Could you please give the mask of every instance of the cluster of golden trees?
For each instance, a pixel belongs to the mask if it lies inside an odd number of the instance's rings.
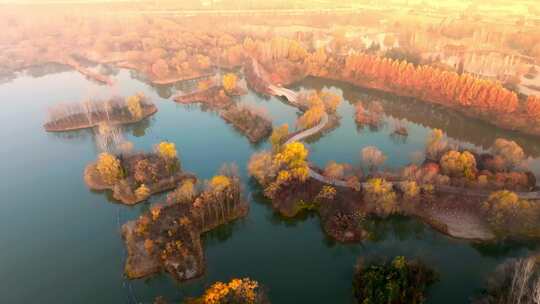
[[[304,129],[310,128],[318,124],[324,115],[327,113],[331,114],[336,112],[337,108],[342,101],[341,97],[335,94],[330,92],[325,91],[323,92],[311,92],[306,96],[302,96],[301,102],[307,109],[299,119],[298,118],[297,124],[299,128]]]
[[[209,287],[200,298],[188,299],[186,303],[189,304],[215,304],[238,303],[248,303],[253,304],[262,303],[264,296],[261,291],[258,282],[252,280],[248,278],[239,279],[235,278],[228,283],[216,282]]]
[[[281,146],[275,148],[274,152],[265,151],[254,154],[251,158],[248,164],[248,173],[255,178],[261,185],[265,187],[265,195],[270,198],[273,198],[277,191],[283,186],[292,183],[298,182],[303,183],[308,179],[309,169],[307,159],[309,153],[306,147],[301,142],[294,142]]]
[[[538,236],[540,232],[537,227],[537,220],[540,215],[540,209],[538,205],[533,202],[519,198],[516,193],[505,190],[493,192],[482,206],[487,215],[488,220],[493,229],[498,233],[503,235],[518,234],[529,236]]]
[[[109,153],[101,153],[98,157],[97,163],[96,164],[96,168],[102,180],[108,185],[112,185],[119,181],[123,176],[123,169],[120,160],[115,156]]]

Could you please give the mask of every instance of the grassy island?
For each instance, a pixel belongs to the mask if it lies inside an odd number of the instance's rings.
[[[80,103],[64,104],[60,104],[49,109],[49,119],[44,125],[45,130],[49,132],[59,132],[76,130],[95,127],[101,124],[118,125],[135,123],[144,119],[152,115],[157,112],[157,107],[141,93],[124,99],[122,98],[114,98],[104,101],[89,101]]]
[[[90,164],[85,168],[84,177],[85,182],[90,189],[95,190],[112,190],[114,198],[127,205],[132,205],[145,200],[153,194],[176,188],[177,183],[187,180],[196,181],[196,177],[192,174],[183,172],[179,161],[174,143],[166,142],[162,142],[155,147],[155,152],[151,153],[140,153],[113,155],[108,153],[101,153],[96,162]]]
[[[146,213],[140,216],[137,220],[123,224],[122,231],[128,253],[128,257],[125,266],[125,274],[131,279],[145,277],[162,271],[166,271],[179,281],[189,280],[202,275],[205,269],[202,243],[200,238],[201,234],[246,215],[248,211],[248,205],[243,198],[239,178],[236,170],[225,166],[220,173],[205,183],[205,187],[201,191],[193,179],[187,179],[181,182],[175,190],[168,195],[166,203],[154,206]]]

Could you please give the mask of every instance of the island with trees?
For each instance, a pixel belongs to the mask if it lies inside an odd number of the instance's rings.
[[[241,105],[234,101],[232,97],[246,94],[245,89],[240,86],[236,74],[228,73],[222,77],[221,85],[216,85],[214,81],[209,82],[205,81],[199,83],[197,89],[191,93],[177,95],[174,99],[177,103],[187,104],[200,103],[202,107],[209,110],[218,112],[221,118],[227,122],[233,125],[236,129],[247,137],[251,143],[257,143],[269,136],[272,131],[272,122],[269,116],[264,110],[251,106]]]
[[[308,162],[309,149],[299,141],[321,130],[320,121],[313,123],[305,124],[307,128],[290,136],[286,125],[275,129],[271,137],[272,150],[259,152],[253,155],[248,164],[248,172],[262,187],[263,195],[270,199],[274,208],[284,216],[293,217],[305,210],[318,212],[324,229],[332,237],[343,242],[358,241],[369,237],[370,233],[365,229],[366,217],[386,217],[393,214],[405,214],[417,217],[444,233],[459,238],[488,241],[497,238],[507,238],[538,237],[540,232],[534,223],[540,216],[540,193],[536,191],[536,179],[534,174],[519,167],[525,158],[524,152],[515,142],[503,139],[497,139],[488,153],[480,154],[464,149],[455,149],[444,139],[442,131],[435,129],[426,141],[425,160],[419,165],[413,164],[403,167],[398,172],[378,171],[387,158],[378,148],[370,146],[363,148],[360,155],[364,168],[355,168],[351,165],[329,162],[323,170]]]
[[[123,225],[122,232],[127,250],[128,256],[125,266],[125,273],[127,277],[132,279],[146,277],[162,271],[167,272],[177,280],[182,281],[193,279],[203,274],[205,268],[201,234],[239,218],[246,216],[249,207],[243,197],[238,173],[235,166],[224,166],[217,175],[205,182],[204,186],[198,185],[194,179],[185,179],[178,182],[176,189],[168,194],[166,203],[155,205],[137,219]]]
[[[394,303],[398,304],[415,303],[424,303],[426,298],[426,292],[429,287],[437,281],[437,274],[431,269],[419,261],[409,260],[402,256],[397,256],[390,262],[374,262],[368,263],[360,258],[355,266],[354,278],[353,281],[354,297],[357,304]]]
[[[44,125],[45,130],[49,132],[57,132],[77,130],[82,129],[96,127],[103,124],[110,125],[119,125],[136,123],[156,113],[158,108],[143,94],[141,93],[125,98],[113,98],[103,101],[87,101],[79,103],[72,103],[58,104],[49,109],[49,119]]]
[[[84,173],[84,180],[88,187],[93,190],[111,190],[115,199],[126,205],[132,205],[144,201],[153,194],[169,190],[174,189],[179,182],[186,180],[196,181],[196,177],[193,174],[182,171],[175,144],[170,142],[161,142],[156,145],[154,153],[127,153],[116,155],[104,152],[98,155],[98,159],[94,162],[86,166]]]

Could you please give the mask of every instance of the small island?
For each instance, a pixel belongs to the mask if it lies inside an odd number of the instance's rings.
[[[366,263],[360,258],[356,264],[353,282],[354,296],[356,303],[361,304],[391,303],[396,304],[424,303],[425,299],[425,294],[428,287],[437,281],[437,276],[435,272],[423,264],[418,261],[407,260],[404,256],[398,256],[393,259],[391,263],[385,262],[380,262]]]
[[[238,130],[248,138],[251,143],[257,143],[269,136],[272,131],[272,123],[268,115],[265,111],[258,108],[246,106],[240,106],[234,105],[220,112],[220,116],[226,121],[234,126]]]
[[[272,131],[272,123],[270,118],[265,111],[254,107],[239,105],[235,102],[232,97],[246,94],[246,91],[238,85],[237,75],[229,73],[224,75],[220,85],[215,84],[213,81],[204,81],[199,83],[197,90],[190,93],[177,95],[174,99],[177,102],[183,104],[190,104],[199,103],[205,108],[219,113],[220,117],[228,123],[232,124],[238,131],[247,137],[250,142],[255,144],[268,137]]]
[[[193,179],[186,179],[180,182],[175,190],[168,195],[166,203],[154,206],[136,220],[123,224],[122,232],[128,254],[125,266],[125,273],[128,278],[133,279],[146,277],[165,270],[178,281],[183,281],[195,278],[203,274],[205,268],[202,244],[200,236],[204,233],[229,222],[247,215],[249,207],[242,195],[239,176],[235,167],[224,166],[218,174],[205,183],[204,189],[200,191]]]
[[[112,190],[114,198],[127,205],[132,205],[145,200],[153,194],[169,190],[174,189],[178,183],[187,180],[196,181],[196,177],[190,173],[183,172],[177,154],[176,148],[174,143],[166,142],[162,142],[155,146],[155,152],[151,153],[134,153],[114,155],[109,153],[101,153],[98,157],[97,161],[86,166],[84,173],[84,180],[88,187],[93,190]]]
[[[49,119],[44,125],[45,130],[49,132],[59,132],[76,130],[96,127],[102,124],[113,125],[132,124],[140,121],[152,115],[157,112],[157,107],[147,98],[142,93],[125,98],[116,97],[103,101],[88,101],[77,103],[59,104],[49,109]]]

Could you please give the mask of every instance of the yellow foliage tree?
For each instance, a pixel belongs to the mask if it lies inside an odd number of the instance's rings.
[[[444,154],[441,158],[440,162],[441,168],[443,173],[450,176],[463,177],[463,176],[471,180],[476,179],[476,161],[474,155],[467,151],[462,152],[451,150]]]
[[[321,120],[325,113],[325,110],[324,105],[317,105],[310,108],[298,119],[297,124],[301,129],[305,129],[310,128],[318,124]]]
[[[201,299],[196,299],[190,303],[216,304],[227,303],[256,303],[258,292],[258,288],[259,286],[257,282],[246,278],[243,279],[233,279],[228,283],[217,282],[215,283],[207,289]]]
[[[162,157],[169,160],[171,159],[175,159],[177,156],[177,151],[174,143],[163,141],[165,142],[160,142],[155,148],[156,152]]]
[[[127,99],[127,103],[128,109],[131,115],[135,118],[141,118],[143,114],[141,104],[141,96],[139,95],[132,95],[134,96],[129,96]]]
[[[307,161],[308,151],[302,143],[298,142],[293,142],[284,146],[281,152],[277,153],[274,157],[274,162],[281,170],[278,174],[278,179],[284,182],[292,180],[297,180],[304,182],[308,177],[309,170]]]
[[[536,227],[536,221],[538,214],[538,207],[535,206],[527,200],[520,199],[516,193],[505,190],[497,191],[492,193],[482,206],[488,216],[488,220],[495,230],[502,233],[508,233],[516,227],[518,231],[526,231],[529,229]]]
[[[420,188],[416,182],[414,181],[404,181],[406,182],[401,182],[399,185],[400,190],[403,192],[403,196],[408,199],[412,199],[418,197],[418,196],[420,192]]]
[[[439,129],[434,129],[430,134],[427,140],[426,151],[426,156],[431,159],[434,160],[438,160],[439,158],[440,153],[447,147],[447,143],[444,139],[444,133]]]
[[[169,202],[186,203],[190,203],[194,200],[197,195],[197,190],[193,181],[194,180],[189,179],[184,181],[170,194],[169,193],[168,200]]]
[[[236,75],[232,73],[229,73],[223,76],[222,84],[227,94],[230,94],[237,86],[237,77]]]
[[[398,208],[397,209],[396,195],[393,189],[392,184],[381,178],[373,178],[368,180],[365,189],[365,197],[369,204],[370,203],[375,204],[375,211],[382,215],[388,215],[397,212]]]
[[[211,190],[215,192],[219,192],[223,191],[229,187],[230,187],[232,183],[229,177],[222,175],[215,175],[209,182],[209,186]]]
[[[270,142],[272,146],[274,152],[278,152],[280,149],[282,141],[288,134],[289,132],[288,124],[284,124],[274,129],[270,137]]]
[[[107,153],[101,153],[98,157],[98,162],[97,160],[96,168],[100,176],[105,183],[110,185],[114,184],[122,178],[123,174],[122,167],[120,162],[114,155]]]

